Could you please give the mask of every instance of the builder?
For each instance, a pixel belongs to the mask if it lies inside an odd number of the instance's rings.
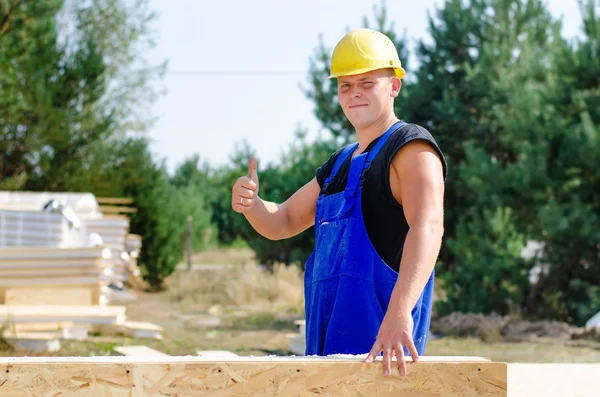
[[[384,374],[390,375],[392,357],[396,356],[400,375],[406,374],[405,354],[415,361],[424,353],[430,323],[435,265],[443,236],[443,201],[446,164],[442,153],[431,134],[419,125],[403,123],[394,115],[394,100],[399,94],[405,73],[393,43],[382,33],[367,28],[349,32],[337,45],[332,56],[330,78],[337,78],[339,105],[355,129],[357,141],[335,152],[316,172],[316,176],[282,204],[260,200],[256,159],[249,159],[249,174],[238,179],[232,189],[232,208],[242,213],[257,232],[272,240],[290,238],[315,225],[315,249],[305,265],[306,355],[365,354],[367,363],[383,352]]]

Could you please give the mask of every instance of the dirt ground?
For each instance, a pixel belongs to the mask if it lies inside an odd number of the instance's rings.
[[[133,345],[145,345],[171,355],[196,355],[196,350],[228,350],[241,355],[290,355],[288,335],[299,331],[293,321],[304,318],[303,305],[302,272],[295,267],[275,266],[273,273],[266,272],[252,262],[249,251],[241,254],[239,250],[235,252],[237,265],[221,268],[217,266],[197,267],[190,271],[180,269],[168,278],[165,291],[158,293],[138,292],[137,300],[127,304],[127,320],[145,321],[160,325],[165,329],[162,340],[138,339],[120,335],[93,335],[86,341],[61,341],[62,347],[59,352],[38,354],[24,351],[16,351],[4,344],[0,344],[0,356],[39,355],[82,356],[115,354],[113,350],[114,346]],[[600,344],[584,341],[558,342],[554,340],[541,341],[534,343],[488,343],[475,339],[440,338],[429,341],[426,354],[440,356],[481,356],[497,361],[512,363],[600,363]],[[222,252],[203,258],[195,258],[194,263],[202,262],[216,265],[232,259]]]

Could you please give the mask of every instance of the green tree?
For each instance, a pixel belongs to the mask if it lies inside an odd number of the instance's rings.
[[[600,309],[600,232],[597,227],[600,222],[600,103],[600,18],[598,9],[599,3],[592,0],[581,2],[583,28],[582,37],[570,42],[564,39],[555,40],[551,56],[550,85],[543,94],[545,135],[542,142],[536,142],[537,148],[547,156],[544,162],[546,186],[545,192],[535,209],[535,223],[536,239],[544,244],[544,249],[536,264],[542,271],[530,294],[526,309],[530,315],[538,317],[549,317],[572,322],[581,325]]]
[[[408,69],[397,112],[404,119],[424,126],[430,130],[446,155],[450,172],[446,190],[445,243],[441,253],[438,272],[447,290],[447,300],[439,307],[443,311],[463,310],[504,313],[526,309],[526,314],[542,313],[547,317],[580,321],[586,314],[598,308],[584,308],[584,300],[592,301],[598,285],[596,271],[598,258],[595,228],[590,227],[598,218],[597,136],[598,22],[592,2],[584,4],[586,38],[574,48],[560,37],[560,25],[554,21],[541,0],[446,0],[429,21],[430,43],[421,40],[417,47],[418,70]],[[333,135],[348,139],[352,132],[336,102],[334,82],[327,81],[330,50],[321,43],[311,61],[310,85],[306,95],[315,102],[315,115]],[[545,242],[545,253],[528,261],[521,257],[521,250],[529,239]],[[377,28],[394,38],[383,10],[376,15]],[[530,270],[535,266],[546,270],[532,287],[528,280]],[[579,230],[580,237],[566,245],[562,239]],[[401,41],[398,46],[403,57],[405,51]],[[464,283],[478,286],[477,292]]]
[[[183,235],[186,214],[196,215],[198,224],[206,221],[202,201],[192,201],[188,198],[195,193],[190,189],[178,191],[170,183],[165,168],[152,157],[146,139],[127,137],[136,133],[143,133],[152,120],[145,111],[158,93],[150,83],[160,76],[162,65],[155,67],[147,65],[143,56],[146,47],[151,44],[149,26],[152,20],[147,1],[96,0],[91,2],[73,2],[73,8],[65,8],[62,1],[22,1],[0,0],[0,174],[1,188],[55,191],[84,191],[106,196],[129,196],[134,198],[138,212],[132,217],[131,230],[144,236],[140,262],[151,285],[158,287],[180,259],[183,252]]]
[[[170,180],[171,185],[176,189],[179,201],[172,204],[179,207],[180,211],[183,215],[192,217],[193,250],[198,251],[205,249],[215,240],[215,228],[211,225],[212,211],[210,207],[210,201],[215,195],[214,187],[211,184],[211,179],[212,173],[208,162],[199,163],[201,158],[197,155],[193,155],[185,160],[178,166]]]
[[[430,22],[433,44],[419,44],[419,55],[422,62],[417,75],[417,81],[408,102],[414,121],[428,126],[446,154],[451,170],[446,197],[446,244],[442,250],[440,274],[447,289],[452,292],[443,306],[448,311],[475,308],[484,313],[520,311],[529,291],[528,272],[532,264],[520,259],[520,250],[532,235],[533,209],[547,182],[543,167],[544,156],[536,145],[545,136],[540,118],[543,113],[542,94],[548,87],[548,55],[550,51],[550,35],[555,24],[539,0],[497,1],[493,0],[475,1],[468,5],[459,0],[448,0],[438,12],[438,19]],[[482,302],[482,296],[475,297],[468,288],[464,288],[465,280],[471,280],[475,285],[494,286],[481,289],[487,302]],[[505,234],[499,237],[497,225],[502,225]]]
[[[0,1],[0,8],[0,121],[0,175],[5,187],[21,188],[31,190],[89,190],[94,171],[89,161],[98,142],[119,138],[136,131],[143,132],[151,120],[143,107],[152,103],[158,93],[149,82],[159,76],[160,68],[146,66],[140,48],[149,36],[148,27],[152,19],[147,10],[147,1],[138,1],[131,7],[128,2],[113,0],[97,1],[90,2],[74,2],[74,9],[63,8],[63,1]]]
[[[96,194],[108,194],[133,198],[137,212],[131,215],[130,227],[132,232],[141,235],[143,247],[139,260],[145,278],[154,289],[161,289],[165,278],[171,274],[182,260],[185,249],[185,236],[187,225],[186,216],[192,216],[195,238],[199,243],[204,241],[204,231],[210,227],[210,210],[202,194],[201,186],[189,185],[178,188],[171,183],[165,164],[154,159],[146,138],[127,138],[112,143],[105,147],[100,177],[101,182],[110,181],[104,190],[99,186]]]

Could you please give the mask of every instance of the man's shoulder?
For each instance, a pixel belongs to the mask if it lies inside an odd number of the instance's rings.
[[[415,123],[409,123],[407,122],[399,128],[393,136],[397,139],[405,139],[409,140],[412,138],[420,136],[428,138],[435,140],[433,136],[429,130],[423,126]]]
[[[432,133],[428,129],[421,125],[414,123],[407,123],[400,128],[396,132],[390,139],[390,144],[387,149],[387,160],[388,164],[392,162],[396,158],[401,149],[411,143],[420,143],[421,145],[425,144],[438,155],[442,163],[444,170],[444,179],[447,174],[447,165],[445,157],[442,150],[435,139]]]

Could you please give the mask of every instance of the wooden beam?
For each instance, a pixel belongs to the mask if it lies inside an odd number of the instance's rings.
[[[100,204],[132,204],[133,202],[133,198],[124,198],[104,197],[96,197],[96,201]]]
[[[132,207],[110,206],[106,206],[102,205],[98,207],[103,213],[108,214],[118,214],[133,213],[137,212],[137,208]]]
[[[0,397],[38,396],[112,397],[196,397],[277,396],[281,397],[320,396],[435,397],[450,396],[473,397],[477,396],[506,397],[507,364],[475,358],[422,357],[420,363],[408,365],[407,377],[399,377],[396,370],[391,377],[384,377],[381,359],[370,365],[365,364],[362,357],[247,357],[215,359],[193,356],[175,357],[157,357],[113,356],[109,357],[12,357],[0,358]]]

